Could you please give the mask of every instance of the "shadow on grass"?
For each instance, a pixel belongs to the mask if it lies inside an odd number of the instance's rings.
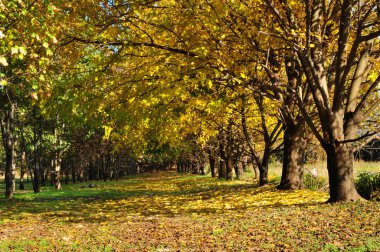
[[[99,182],[97,188],[80,188],[83,184],[71,185],[61,191],[50,190],[39,194],[27,193],[17,194],[13,201],[0,200],[0,215],[2,219],[16,220],[28,217],[36,217],[50,221],[55,220],[59,222],[85,222],[94,223],[116,221],[125,221],[138,216],[153,216],[158,215],[167,216],[205,214],[222,214],[230,212],[243,212],[260,208],[271,208],[286,207],[290,205],[307,206],[318,204],[317,196],[311,197],[307,193],[278,191],[272,186],[259,188],[251,183],[240,181],[222,181],[212,178],[186,175],[182,176],[169,172],[167,173],[152,174],[119,181],[112,181],[107,183]]]

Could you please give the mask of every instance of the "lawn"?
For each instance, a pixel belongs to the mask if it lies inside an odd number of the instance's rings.
[[[328,199],[327,193],[305,190],[286,192],[276,190],[274,184],[259,189],[250,179],[229,181],[214,179],[208,176],[180,175],[173,172],[160,172],[141,175],[118,181],[104,182],[93,182],[99,186],[95,188],[82,188],[84,184],[63,185],[63,190],[57,192],[51,186],[44,187],[42,193],[34,194],[29,190],[23,193],[17,193],[15,199],[11,201],[0,200],[0,251],[238,251],[380,251],[380,203],[374,202],[336,204],[332,205],[323,203]]]

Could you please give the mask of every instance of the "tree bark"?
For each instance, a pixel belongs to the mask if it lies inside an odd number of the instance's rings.
[[[210,165],[211,177],[216,177],[216,161],[214,157],[210,152],[209,154],[209,163]]]
[[[40,181],[41,171],[40,173],[41,166],[40,149],[38,145],[38,134],[36,115],[36,108],[34,108],[34,113],[33,111],[34,117],[34,121],[33,140],[34,150],[34,154],[33,181],[33,189],[34,193],[39,193],[41,190],[41,179]]]
[[[24,177],[24,176],[27,171],[27,162],[26,155],[25,151],[22,151],[21,158],[21,163],[20,176],[19,189],[21,190],[25,190]]]
[[[14,116],[16,104],[14,103],[10,103],[8,108],[6,109],[4,117],[4,121],[1,122],[1,128],[3,143],[5,151],[6,156],[5,177],[5,199],[12,199],[13,197],[15,186],[15,171],[16,167],[15,154],[14,126],[14,120],[15,120]]]
[[[61,186],[60,178],[61,176],[61,161],[62,163],[61,156],[61,151],[59,150],[57,150],[54,163],[55,167],[54,166],[54,171],[55,177],[54,175],[55,180],[54,182],[55,188],[56,190],[60,190],[62,189]]]
[[[219,165],[219,175],[218,177],[219,179],[227,177],[226,176],[226,163],[222,160],[220,160]]]
[[[241,178],[244,173],[243,163],[242,161],[238,161],[234,166],[235,172],[237,178]]]
[[[227,154],[226,167],[226,172],[225,177],[227,180],[231,180],[233,175],[234,166],[233,163],[233,159],[231,155],[229,154]]]
[[[254,172],[254,178],[256,181],[259,177],[259,173],[258,166],[254,160],[252,158],[251,162],[252,168]]]
[[[355,187],[354,181],[353,166],[353,149],[350,145],[346,144],[326,145],[325,149],[327,156],[327,166],[329,175],[330,197],[329,202],[349,201],[353,201],[361,199],[361,197],[358,193]]]
[[[259,172],[259,186],[263,186],[269,183],[268,176],[268,169],[269,165],[270,155],[271,150],[269,148],[265,148],[263,156],[260,163],[260,159],[256,160],[258,166]]]
[[[300,123],[296,125],[287,125],[287,126],[284,132],[284,143],[283,166],[282,170],[281,183],[277,188],[283,190],[295,190],[304,188],[303,181],[304,164],[304,160],[306,145],[306,140],[304,137],[305,125],[304,123]]]
[[[269,183],[268,176],[268,163],[264,164],[261,164],[258,166],[259,170],[259,186],[263,186]]]

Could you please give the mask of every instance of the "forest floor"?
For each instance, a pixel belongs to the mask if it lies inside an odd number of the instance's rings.
[[[118,181],[102,182],[96,180],[97,188],[82,188],[86,183],[63,185],[63,190],[57,191],[47,185],[40,194],[34,194],[29,190],[18,192],[12,201],[0,200],[0,251],[339,251],[380,251],[380,202],[325,204],[328,196],[325,192],[304,190],[287,192],[276,190],[274,184],[259,189],[251,179],[227,181],[215,179],[208,176],[180,175],[172,171],[144,174]]]

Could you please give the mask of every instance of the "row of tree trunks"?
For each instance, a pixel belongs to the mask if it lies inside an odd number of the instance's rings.
[[[177,171],[179,173],[190,173],[194,174],[205,175],[204,164],[205,166],[204,162],[200,161],[198,162],[189,161],[178,161],[176,165]]]

